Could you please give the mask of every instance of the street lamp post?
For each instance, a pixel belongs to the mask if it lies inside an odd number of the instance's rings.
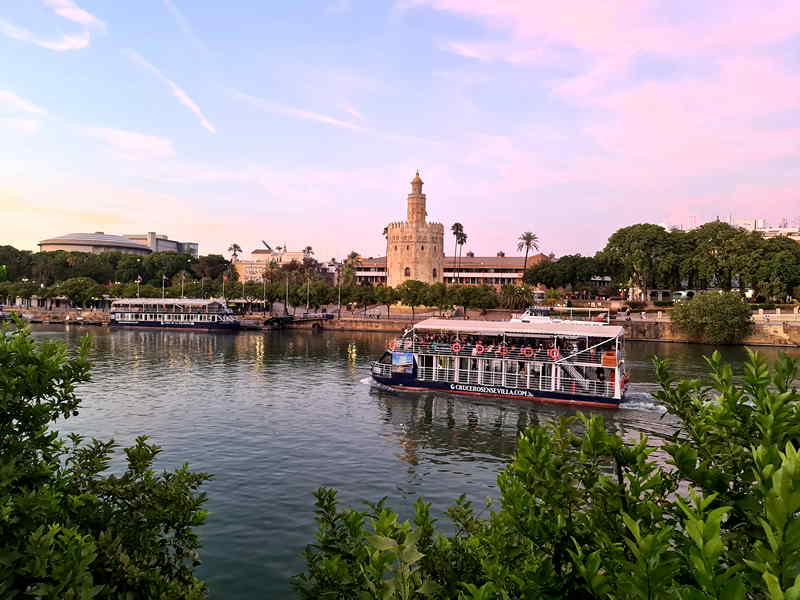
[[[263,289],[262,294],[263,294],[262,301],[263,313],[266,317],[266,274],[262,272],[262,285]]]
[[[338,286],[338,318],[341,318],[341,303],[342,287],[342,283],[341,276],[339,277]]]

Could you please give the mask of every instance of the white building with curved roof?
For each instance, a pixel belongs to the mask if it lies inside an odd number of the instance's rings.
[[[93,233],[73,233],[43,240],[38,243],[40,251],[44,252],[61,250],[69,252],[85,252],[89,253],[118,252],[140,255],[148,255],[153,251],[148,246],[134,242],[123,236],[108,234],[101,232]]]
[[[141,255],[147,255],[153,252],[173,252],[184,253],[194,257],[198,256],[198,244],[194,242],[180,242],[170,239],[166,236],[151,232],[145,234],[115,235],[102,232],[92,233],[73,233],[43,240],[38,243],[41,252],[64,250],[65,251],[94,253],[111,252],[118,252]]]

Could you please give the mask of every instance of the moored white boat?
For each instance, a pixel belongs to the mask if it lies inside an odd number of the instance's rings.
[[[153,298],[132,298],[128,299],[113,300],[111,310],[111,326],[150,327],[177,329],[216,330],[237,330],[240,325],[223,299],[175,299]]]

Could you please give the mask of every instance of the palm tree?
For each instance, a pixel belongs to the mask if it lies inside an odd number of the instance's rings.
[[[458,264],[457,256],[457,252],[459,237],[463,232],[463,226],[460,222],[455,222],[451,227],[451,231],[454,236],[455,240],[454,247],[454,258]],[[458,275],[458,269],[456,266],[456,278]]]
[[[458,252],[457,269],[457,276],[460,281],[460,274],[461,258],[463,251],[463,247],[466,243],[468,238],[467,234],[462,231],[457,237]]]
[[[524,271],[527,267],[527,261],[528,255],[531,249],[539,250],[538,244],[539,240],[537,235],[531,232],[523,232],[518,239],[517,250],[520,251],[525,250]]]
[[[238,244],[234,242],[229,246],[228,250],[232,255],[235,261],[238,257],[238,253],[242,252],[242,249]]]
[[[388,250],[389,244],[388,239],[389,227],[385,226],[383,230],[383,235],[386,241],[386,250],[385,255],[386,259],[385,270],[384,268],[385,274],[384,280],[387,286],[388,284]],[[387,316],[388,314],[388,307],[387,309]]]
[[[455,240],[454,253],[454,257],[456,260],[456,279],[458,283],[460,272],[460,258],[463,247],[467,240],[467,236],[464,232],[463,224],[456,222],[451,227],[451,232],[453,233]]]
[[[310,245],[306,246],[303,250],[303,254],[307,257],[310,257],[315,253]]]

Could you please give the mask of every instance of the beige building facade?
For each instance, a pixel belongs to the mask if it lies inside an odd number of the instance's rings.
[[[443,282],[444,272],[444,226],[440,223],[427,223],[426,195],[422,191],[423,182],[418,171],[411,183],[412,190],[407,199],[407,221],[390,223],[387,227],[387,256],[386,260],[388,285],[394,287],[408,280],[416,280],[430,283]]]
[[[302,263],[306,255],[300,251],[294,252],[283,249],[279,251],[264,248],[255,250],[250,253],[250,259],[237,259],[233,261],[233,265],[239,276],[239,281],[244,282],[260,282],[273,264],[279,267],[295,262]]]

